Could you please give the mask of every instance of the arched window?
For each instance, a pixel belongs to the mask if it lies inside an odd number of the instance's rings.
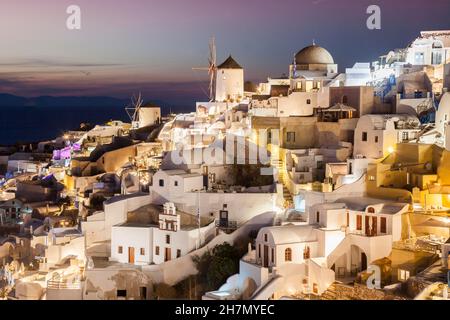
[[[285,251],[285,261],[288,262],[292,261],[292,252],[291,248],[287,248]]]
[[[345,94],[342,98],[342,102],[343,104],[347,104],[348,102],[348,98]]]
[[[369,207],[368,209],[368,213],[375,213],[375,209],[373,207]]]

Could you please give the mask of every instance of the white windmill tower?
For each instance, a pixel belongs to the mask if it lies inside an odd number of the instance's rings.
[[[209,79],[209,96],[210,102],[214,102],[216,99],[215,94],[216,96],[216,82],[217,66],[217,62],[216,57],[217,59],[216,50],[215,37],[210,38],[209,47],[209,54],[208,63],[209,63],[208,67],[193,68],[193,70],[206,70],[208,71]]]
[[[135,129],[139,128],[139,121],[140,109],[142,108],[143,102],[142,96],[140,92],[137,96],[133,95],[131,99],[131,104],[125,108],[125,109],[127,113],[130,118],[132,124],[132,128]]]

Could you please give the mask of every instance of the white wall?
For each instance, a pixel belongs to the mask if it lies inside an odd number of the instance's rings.
[[[171,260],[177,259],[177,250],[181,250],[180,257],[184,256],[197,248],[198,243],[200,248],[207,240],[211,240],[215,234],[215,224],[212,223],[207,226],[200,229],[200,233],[198,229],[188,230],[180,230],[176,232],[166,231],[168,230],[162,230],[155,228],[153,232],[153,262],[156,264],[165,263],[165,249],[170,247],[171,255]],[[160,249],[160,254],[156,256],[155,249],[158,245]],[[166,244],[166,235],[170,235],[170,243]],[[200,242],[198,239],[200,235]]]
[[[82,227],[83,232],[86,236],[87,242],[87,246],[91,245],[93,242],[106,241],[111,240],[111,230],[112,226],[126,222],[128,212],[133,211],[141,207],[151,203],[151,198],[147,194],[130,197],[125,197],[119,201],[113,201],[114,197],[110,201],[105,203],[104,210],[104,216],[101,214],[88,217],[88,221],[82,221]]]
[[[76,238],[65,244],[49,245],[45,251],[45,256],[47,260],[47,265],[55,264],[59,263],[61,260],[70,256],[76,256],[77,259],[84,260],[85,258],[85,240],[84,236]]]
[[[150,264],[153,260],[153,250],[152,246],[153,242],[153,232],[154,228],[150,227],[137,227],[115,226],[112,227],[111,248],[111,260],[123,263],[129,263],[129,249],[130,247],[134,248],[134,265]],[[141,248],[145,249],[144,255],[141,255]],[[119,253],[119,246],[122,246],[122,253]]]
[[[442,135],[445,136],[446,131],[450,131],[448,129],[448,124],[450,121],[450,92],[446,92],[442,97],[440,102],[439,107],[436,113],[436,117],[435,122],[437,131]]]
[[[161,111],[159,107],[145,107],[139,109],[139,128],[140,128],[152,125],[159,122],[161,119]]]
[[[144,273],[139,270],[131,268],[111,269],[88,269],[85,271],[86,275],[85,285],[83,291],[83,300],[117,300],[117,290],[127,290],[127,298],[136,300],[140,298],[140,288],[145,287],[151,289],[151,281]],[[149,295],[149,290],[147,290]]]
[[[224,101],[228,100],[228,97],[235,100],[240,98],[242,100],[244,93],[244,69],[218,69],[216,79],[216,101]]]
[[[239,276],[244,279],[248,277],[254,280],[257,286],[258,287],[259,287],[267,282],[269,278],[269,275],[268,268],[264,268],[259,265],[254,264],[247,262],[242,259],[240,260],[239,269]]]
[[[309,116],[313,115],[313,109],[319,107],[325,108],[329,107],[329,88],[323,88],[316,92],[292,92],[289,96],[285,97],[277,97],[278,105],[278,117],[301,116]],[[310,104],[307,104],[308,100],[310,100]]]
[[[257,215],[265,212],[274,211],[275,207],[276,193],[224,193],[216,192],[176,192],[166,188],[162,188],[157,185],[156,187],[151,187],[151,198],[155,204],[162,204],[166,202],[174,202],[179,210],[193,214],[197,214],[198,203],[200,202],[200,215],[208,217],[214,217],[218,218],[219,210],[223,210],[223,205],[227,203],[227,209],[229,213],[229,220],[238,221],[238,223],[242,223],[252,218]],[[184,189],[194,188],[198,187],[200,183],[200,179],[196,179],[190,186]],[[156,185],[159,182],[154,180]]]

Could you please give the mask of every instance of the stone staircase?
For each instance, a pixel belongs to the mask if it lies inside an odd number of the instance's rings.
[[[283,186],[283,195],[286,207],[289,207],[293,205],[293,198],[287,187],[288,180],[287,177],[287,171],[285,170],[285,166],[282,160],[278,159],[271,159],[271,165],[272,167],[277,169],[278,173],[278,180]]]
[[[331,284],[325,292],[324,291],[320,297],[321,300],[337,300],[336,286],[336,282],[335,282]]]

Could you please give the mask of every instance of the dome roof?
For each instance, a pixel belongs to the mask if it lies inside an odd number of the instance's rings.
[[[313,44],[313,45],[304,48],[295,55],[297,65],[298,64],[334,64],[334,60],[331,54],[325,49],[319,46]]]

